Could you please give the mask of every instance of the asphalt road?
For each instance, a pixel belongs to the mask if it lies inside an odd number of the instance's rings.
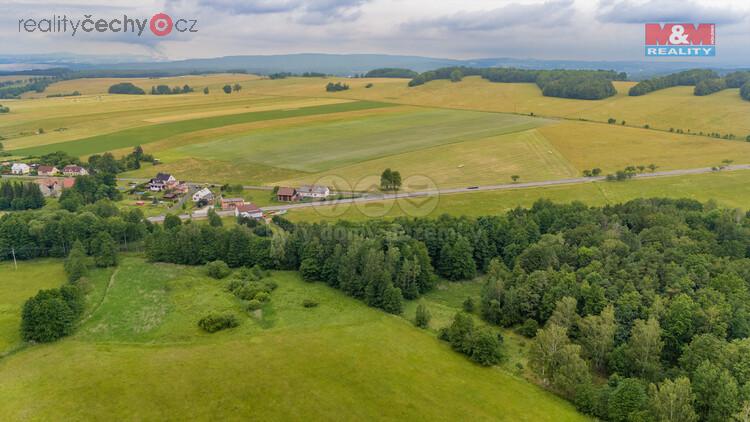
[[[294,209],[327,206],[350,203],[373,202],[392,199],[409,198],[415,198],[448,194],[468,193],[531,188],[551,186],[589,183],[606,180],[604,176],[597,177],[583,177],[533,182],[502,184],[431,190],[418,192],[404,192],[393,194],[369,194],[356,198],[314,202],[296,203],[276,206],[260,207],[264,212],[273,211],[284,211]],[[635,175],[633,179],[643,179],[712,173],[717,171],[707,167],[703,168],[686,169],[654,172]],[[750,170],[750,164],[729,165],[719,171],[725,172],[729,171]],[[200,210],[192,213],[192,218],[206,218],[208,210]],[[218,211],[217,214],[221,216],[229,216],[234,215],[234,211]],[[151,222],[163,222],[164,216],[150,217]],[[191,218],[191,215],[184,214],[179,217],[185,219]]]

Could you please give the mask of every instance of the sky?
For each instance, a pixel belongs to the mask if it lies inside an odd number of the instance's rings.
[[[706,63],[750,65],[747,47],[750,42],[750,1],[746,0],[341,0],[110,0],[106,2],[29,0],[0,0],[0,54],[61,53],[112,55],[138,55],[161,60],[257,54],[318,53],[373,53],[414,55],[459,59],[499,57],[576,60],[644,60],[644,22],[716,23],[717,27],[717,58],[699,58]],[[158,37],[147,31],[140,37],[131,33],[59,33],[19,32],[19,20],[52,18],[54,14],[82,20],[88,14],[95,20],[120,18],[125,15],[146,19],[159,12],[167,13],[174,19],[197,20],[194,33],[173,31],[168,36]]]

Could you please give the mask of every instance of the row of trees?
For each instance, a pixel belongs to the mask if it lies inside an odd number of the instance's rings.
[[[38,77],[32,77],[27,80],[26,83],[20,84],[11,84],[10,86],[0,87],[0,99],[15,99],[20,98],[21,95],[27,92],[34,92],[41,93],[51,84],[61,79],[54,76],[40,76]]]
[[[741,98],[745,100],[750,101],[750,82],[746,82],[742,87],[740,91]],[[748,136],[748,140],[750,140],[750,136]]]
[[[370,78],[406,78],[411,79],[417,77],[418,73],[409,69],[397,68],[380,68],[378,69],[374,69],[366,73],[363,77]]]
[[[458,82],[465,76],[479,76],[493,82],[516,83],[536,83],[542,91],[545,96],[594,100],[606,98],[616,94],[612,81],[627,79],[627,74],[612,71],[572,70],[535,70],[508,68],[472,68],[471,67],[448,67],[422,73],[415,77],[409,82],[409,86],[417,86],[433,80],[443,79]]]
[[[654,91],[677,86],[695,86],[705,80],[720,78],[719,75],[714,71],[706,69],[693,69],[661,77],[658,77],[642,81],[631,88],[629,92],[629,96],[640,96]]]
[[[167,95],[182,94],[194,92],[194,89],[187,84],[182,87],[176,86],[172,88],[166,85],[152,86],[151,91],[151,95]]]
[[[0,184],[0,210],[26,210],[42,208],[45,204],[45,199],[39,187],[36,183],[28,182],[19,182],[5,181]]]
[[[333,83],[334,82],[329,82],[326,86],[326,91],[329,92],[335,92],[347,90],[349,89],[349,85],[344,83],[339,82]]]
[[[382,172],[380,179],[380,186],[381,190],[386,191],[395,191],[399,190],[402,184],[401,176],[399,171],[394,171],[388,168]]]

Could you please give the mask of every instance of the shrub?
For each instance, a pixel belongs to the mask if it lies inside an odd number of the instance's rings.
[[[320,304],[315,300],[311,299],[304,299],[303,302],[303,306],[306,308],[311,308],[316,307]]]
[[[261,292],[266,292],[265,287],[261,283],[255,282],[250,282],[245,284],[240,288],[235,290],[234,293],[238,298],[244,300],[248,300],[255,299],[257,294]]]
[[[429,326],[429,322],[431,318],[431,314],[427,308],[424,304],[419,304],[416,309],[415,326],[422,328],[426,328]]]
[[[463,305],[463,310],[468,313],[472,313],[475,309],[475,305],[474,301],[472,297],[467,297],[465,301],[463,302],[462,307]]]
[[[84,302],[82,294],[75,286],[67,285],[60,289],[41,290],[33,297],[27,300],[22,310],[22,317],[21,332],[24,340],[44,343],[57,340],[72,333],[77,319],[83,311]]]
[[[207,275],[215,279],[222,279],[228,276],[231,272],[229,266],[224,262],[220,260],[207,263],[205,267]]]
[[[265,292],[266,291],[261,291],[256,294],[253,299],[264,303],[270,301],[270,297],[269,293]]]
[[[472,360],[484,366],[490,366],[499,363],[502,358],[500,351],[500,344],[498,338],[492,330],[486,327],[482,327],[473,331],[471,335],[471,349],[469,355]]]
[[[198,324],[200,328],[209,333],[213,333],[222,330],[235,327],[239,325],[239,323],[235,315],[231,314],[225,314],[221,315],[217,314],[210,314],[198,321]]]
[[[538,322],[536,320],[529,318],[516,330],[517,333],[524,336],[528,338],[534,338],[539,328]]]
[[[241,280],[237,279],[232,279],[227,285],[227,287],[226,287],[228,291],[233,293],[244,286],[245,282]]]
[[[248,311],[254,311],[260,309],[262,306],[261,300],[253,299],[248,302],[247,307]]]

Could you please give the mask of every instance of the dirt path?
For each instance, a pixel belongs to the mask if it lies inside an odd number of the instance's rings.
[[[115,279],[119,271],[119,267],[115,269],[115,270],[110,277],[109,281],[107,285],[100,301],[85,317],[81,319],[78,325],[81,326],[93,316],[100,308],[106,299],[109,292],[115,281]]]

